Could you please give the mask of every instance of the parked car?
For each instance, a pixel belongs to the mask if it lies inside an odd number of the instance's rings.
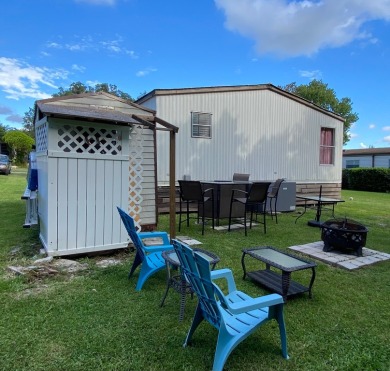
[[[0,173],[7,175],[9,175],[11,172],[11,162],[8,156],[6,155],[1,154],[0,157]]]

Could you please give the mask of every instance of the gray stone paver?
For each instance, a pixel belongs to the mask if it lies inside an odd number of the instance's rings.
[[[300,245],[288,247],[288,249],[300,252],[327,263],[341,267],[351,270],[355,269],[381,261],[388,260],[390,259],[390,254],[385,253],[377,251],[365,247],[362,249],[363,257],[358,257],[352,254],[345,254],[335,251],[325,252],[321,249],[323,249],[323,244],[322,240],[317,242],[314,242],[303,245]]]

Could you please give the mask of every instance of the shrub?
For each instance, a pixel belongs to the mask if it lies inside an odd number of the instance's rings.
[[[390,169],[384,168],[353,168],[351,169],[343,169],[342,178],[342,188],[362,191],[381,192],[390,192]]]

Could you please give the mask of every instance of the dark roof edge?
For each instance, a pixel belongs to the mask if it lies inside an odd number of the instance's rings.
[[[331,111],[325,109],[299,96],[286,91],[270,83],[267,84],[249,85],[227,86],[201,87],[172,89],[154,89],[137,100],[136,99],[137,104],[141,104],[146,101],[156,96],[191,94],[196,94],[222,92],[235,92],[242,91],[265,90],[270,90],[278,94],[282,95],[330,116],[343,122],[346,120],[341,116]]]
[[[353,149],[343,149],[343,156],[363,155],[390,155],[390,147],[382,147],[378,148],[373,148]]]

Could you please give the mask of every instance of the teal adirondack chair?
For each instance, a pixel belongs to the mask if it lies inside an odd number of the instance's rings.
[[[137,232],[133,218],[126,213],[125,211],[118,207],[117,208],[123,223],[136,249],[136,254],[128,276],[130,278],[138,266],[142,264],[138,280],[136,286],[136,291],[140,291],[147,279],[155,273],[166,267],[165,261],[162,257],[162,251],[173,249],[173,245],[170,242],[166,232]],[[150,238],[162,238],[162,245],[145,246],[143,240]]]
[[[219,331],[213,366],[213,371],[222,371],[227,358],[236,346],[267,321],[274,319],[278,322],[281,340],[282,352],[283,357],[288,359],[286,330],[283,314],[283,299],[278,293],[255,298],[237,290],[231,270],[225,269],[210,271],[209,262],[186,245],[174,239],[173,244],[181,264],[181,268],[191,285],[198,298],[198,303],[193,320],[183,347],[187,346],[199,324],[205,319]],[[226,296],[212,280],[225,278],[228,285],[228,293]]]

